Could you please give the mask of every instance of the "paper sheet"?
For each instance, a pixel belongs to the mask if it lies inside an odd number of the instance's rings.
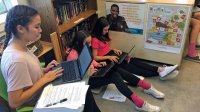
[[[109,84],[111,85],[108,85],[106,90],[102,98],[109,100],[121,102],[125,102],[126,98],[126,97],[119,92],[114,84]]]
[[[54,86],[52,85],[48,85],[48,86],[44,88],[43,92],[39,100],[38,101],[36,108],[56,108],[63,107],[73,109],[77,109],[82,106],[85,102],[86,93],[88,89],[89,86],[84,84],[86,83],[84,82],[79,82],[75,83],[71,83]],[[61,103],[59,102],[63,99],[67,99],[67,101]],[[48,104],[53,104],[56,103],[58,104],[52,105],[47,107]]]

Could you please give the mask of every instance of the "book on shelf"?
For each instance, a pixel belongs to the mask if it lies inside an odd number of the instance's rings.
[[[61,24],[66,21],[67,21],[73,17],[77,16],[82,12],[87,10],[88,8],[88,0],[64,0],[66,1],[61,0],[57,0],[53,2],[54,7],[55,11],[55,14],[58,16],[59,20],[59,24]]]

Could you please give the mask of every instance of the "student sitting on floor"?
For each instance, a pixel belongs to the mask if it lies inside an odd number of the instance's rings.
[[[102,17],[98,19],[93,32],[92,35],[92,50],[94,58],[97,61],[107,61],[108,63],[111,62],[117,62],[119,57],[111,55],[114,53],[118,55],[122,55],[122,51],[117,49],[111,49],[110,47],[110,43],[111,39],[109,37],[109,33],[108,35],[109,29],[109,24],[105,17]],[[158,67],[147,64],[135,58],[132,58],[127,61],[123,61],[122,64],[120,64],[116,67],[121,68],[131,73],[142,76],[147,77],[160,76],[161,81],[162,80],[165,80],[173,78],[177,76],[178,75],[178,71],[174,69],[176,69],[177,65],[172,66],[168,66]],[[130,76],[127,76],[123,77],[126,81],[126,78],[129,79]]]
[[[121,72],[119,72],[113,69],[112,69],[103,77],[90,77],[89,79],[89,83],[88,83],[92,89],[96,88],[113,83],[114,84],[115,84],[118,90],[125,96],[130,100],[136,105],[136,109],[140,111],[160,111],[160,108],[156,106],[151,105],[140,98],[130,90],[123,80],[121,76],[122,73],[122,77],[125,74],[129,74],[130,78],[127,80],[126,81],[132,85],[134,86],[138,86],[143,88],[145,93],[149,94],[155,97],[156,98],[164,98],[165,95],[157,90],[150,84],[147,82],[143,80],[141,80],[137,77],[128,72],[121,70]],[[75,36],[72,43],[71,48],[67,49],[67,51],[66,51],[68,55],[67,60],[68,61],[76,60],[81,52],[85,43],[91,44],[91,37],[87,32],[83,31],[78,31],[80,32],[76,32]],[[100,67],[106,66],[106,62],[99,62],[99,63],[94,60],[93,61],[90,68],[92,73],[90,74],[94,75],[92,74],[97,71]],[[128,80],[131,79],[133,80]]]
[[[190,39],[188,51],[188,53],[186,57],[186,59],[197,62],[200,62],[200,59],[196,50],[196,46],[197,40],[200,30],[200,9],[198,3],[199,5],[199,0],[195,0],[193,15],[193,16],[190,20],[190,25],[191,29],[189,37]]]
[[[45,84],[49,83],[58,77],[62,75],[63,70],[61,67],[51,71],[49,70],[54,66],[59,64],[55,61],[50,62],[46,68],[41,68],[40,63],[38,59],[34,54],[30,52],[26,46],[27,43],[36,39],[41,35],[42,30],[40,26],[41,24],[41,20],[40,16],[36,10],[27,6],[22,5],[18,5],[9,10],[7,14],[5,26],[6,38],[4,45],[4,49],[3,54],[1,60],[1,69],[5,80],[7,85],[8,99],[9,104],[11,108],[17,108],[21,106],[34,106],[39,98],[40,95]],[[100,112],[100,111],[95,102],[92,94],[90,90],[88,90],[86,96],[84,112]]]

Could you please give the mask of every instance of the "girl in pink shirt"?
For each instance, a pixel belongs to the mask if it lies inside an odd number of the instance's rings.
[[[90,77],[88,82],[90,86],[90,88],[97,88],[111,83],[115,84],[118,90],[125,96],[129,99],[136,105],[136,109],[140,111],[160,111],[160,108],[156,106],[154,106],[146,102],[134,94],[127,86],[123,80],[121,76],[121,74],[129,74],[131,80],[125,80],[133,86],[138,86],[143,88],[145,93],[146,93],[150,94],[156,98],[164,98],[165,95],[157,90],[150,84],[147,82],[143,80],[141,80],[137,77],[126,71],[120,68],[119,69],[119,70],[112,69],[103,77]],[[67,49],[66,52],[68,54],[67,61],[76,60],[82,49],[84,44],[87,42],[89,44],[91,44],[91,37],[87,32],[83,31],[78,31],[80,32],[76,32],[74,39],[72,43],[71,48]],[[92,73],[91,75],[98,70],[98,68],[105,66],[106,66],[106,62],[96,62],[94,59],[93,61],[90,68],[91,68]]]
[[[93,36],[92,41],[92,50],[94,58],[97,61],[105,61],[108,63],[112,62],[116,62],[118,61],[118,57],[117,56],[113,56],[113,54],[121,55],[122,53],[122,51],[117,49],[111,49],[110,47],[110,43],[111,39],[109,37],[109,24],[106,18],[104,17],[102,17],[98,19],[93,32],[92,35]],[[159,76],[161,80],[165,80],[173,78],[177,76],[179,71],[175,70],[177,67],[177,65],[172,66],[160,67],[152,66],[141,61],[135,58],[129,58],[128,60],[121,62],[123,63],[118,65],[118,66],[123,69],[131,73],[142,76],[146,77]],[[122,77],[126,80],[125,78],[129,78],[129,76],[124,76],[126,77]]]

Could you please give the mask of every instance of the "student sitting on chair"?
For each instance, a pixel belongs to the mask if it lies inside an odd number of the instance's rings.
[[[89,78],[88,84],[89,84],[91,89],[97,88],[102,86],[107,85],[112,83],[116,85],[117,89],[125,96],[130,100],[136,105],[136,109],[140,111],[159,111],[160,109],[159,107],[151,105],[140,98],[134,93],[130,90],[123,80],[120,74],[130,74],[129,76],[132,78],[129,78],[134,80],[125,80],[133,86],[138,86],[143,88],[145,93],[149,94],[155,97],[156,98],[164,98],[165,95],[157,90],[150,84],[147,82],[143,80],[141,80],[137,77],[128,72],[122,70],[119,72],[113,69],[112,69],[103,77],[97,77],[93,76]],[[72,42],[71,48],[68,48],[66,52],[68,54],[67,61],[77,60],[82,50],[85,43],[91,44],[91,37],[87,32],[83,31],[78,31],[80,32],[76,32],[75,36]],[[106,62],[99,62],[99,63],[94,60],[93,61],[90,68],[92,76],[93,75],[95,75],[93,73],[98,71],[98,69],[104,66],[106,66]]]
[[[190,39],[188,51],[188,53],[186,57],[186,59],[197,62],[200,62],[200,59],[196,50],[196,46],[197,40],[200,30],[200,9],[198,3],[199,5],[199,0],[195,0],[193,15],[193,16],[190,20],[190,25],[191,29],[189,37]]]
[[[109,37],[109,28],[110,26],[108,22],[105,17],[102,17],[98,19],[93,32],[92,35],[92,50],[94,58],[97,61],[103,61],[114,62],[114,63],[118,62],[118,56],[112,56],[113,52],[118,55],[121,55],[122,51],[117,49],[111,49],[110,47],[110,43],[111,39]],[[178,71],[174,69],[176,69],[177,65],[172,66],[168,66],[158,67],[147,64],[135,58],[129,58],[129,59],[125,61],[125,60],[120,64],[117,67],[121,68],[131,73],[142,76],[147,77],[160,76],[161,81],[162,80],[165,80],[173,78],[177,76],[178,75]],[[125,80],[127,79],[130,80],[129,76],[123,76],[125,77],[121,77]],[[117,68],[116,70],[118,70]]]
[[[5,26],[6,38],[4,45],[4,49],[1,61],[1,69],[5,80],[7,85],[8,99],[9,104],[11,108],[17,108],[21,106],[34,106],[36,103],[42,91],[42,88],[48,83],[52,81],[58,77],[62,75],[63,70],[61,67],[51,71],[50,70],[52,67],[58,65],[58,64],[55,60],[48,64],[46,68],[41,68],[38,58],[35,55],[28,51],[28,49],[26,46],[27,43],[36,39],[41,35],[42,30],[40,26],[41,24],[41,20],[40,16],[36,10],[27,6],[22,5],[18,5],[9,10],[7,14]],[[86,96],[86,101],[85,103],[84,112],[98,112],[100,111],[95,102],[90,90],[88,90]]]

